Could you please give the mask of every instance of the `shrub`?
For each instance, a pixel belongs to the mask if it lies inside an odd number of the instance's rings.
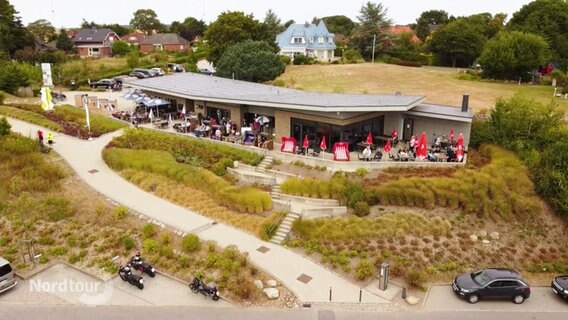
[[[150,238],[154,236],[156,231],[155,230],[155,225],[150,223],[146,224],[145,224],[142,229],[142,234],[145,239],[146,239]]]
[[[159,246],[157,242],[155,240],[151,239],[147,239],[143,241],[143,248],[145,253],[157,253],[159,248]]]
[[[197,235],[193,234],[186,234],[182,239],[181,243],[181,247],[184,252],[189,253],[194,252],[199,250],[201,245],[200,241]]]
[[[355,269],[355,273],[356,279],[361,281],[373,276],[374,274],[374,268],[372,264],[366,259],[361,259],[357,265]]]
[[[67,248],[63,247],[55,247],[50,250],[50,254],[54,255],[55,256],[60,256],[64,255],[68,252]]]
[[[368,171],[364,168],[357,168],[355,172],[356,175],[360,177],[365,177],[363,176],[367,175]]]
[[[367,203],[367,202],[362,201],[358,201],[355,205],[354,210],[354,214],[360,217],[368,216],[370,213],[370,209],[368,204]]]
[[[357,63],[360,61],[362,61],[362,57],[360,52],[356,49],[348,49],[343,52],[343,54],[342,58],[345,63]]]
[[[122,219],[127,216],[128,212],[128,208],[127,208],[123,206],[119,206],[115,208],[114,207],[113,213],[114,217],[118,220]]]
[[[131,238],[132,237],[125,235],[127,236],[123,236],[121,240],[123,245],[126,250],[130,250],[134,248],[136,245],[135,240]]]
[[[288,56],[282,56],[284,55],[280,56],[279,57],[280,61],[285,65],[289,65],[291,63],[292,59]]]
[[[5,117],[0,117],[0,136],[5,136],[9,134],[10,132],[11,126]],[[2,102],[1,100],[4,99],[0,96],[0,105]],[[3,94],[0,91],[0,95]]]
[[[402,66],[415,67],[422,67],[422,63],[414,61],[410,61],[398,60],[400,61],[396,61],[394,64]]]
[[[4,104],[4,99],[5,101],[6,96],[4,92],[0,91],[0,105]]]
[[[405,277],[406,278],[406,282],[411,286],[424,290],[424,285],[427,280],[427,276],[425,272],[421,270],[412,270],[408,271]]]
[[[310,61],[310,59],[306,56],[302,54],[295,56],[293,60],[293,64],[296,65],[302,65],[311,64]]]

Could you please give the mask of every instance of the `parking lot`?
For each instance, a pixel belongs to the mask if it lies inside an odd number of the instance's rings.
[[[568,312],[568,302],[560,298],[553,293],[550,287],[531,287],[531,296],[522,304],[518,305],[510,301],[501,300],[487,301],[482,300],[475,304],[471,304],[457,297],[450,285],[439,285],[431,287],[425,300],[423,309],[426,311],[516,311],[545,312]]]
[[[20,281],[15,288],[0,295],[0,305],[4,303],[39,304],[101,305],[144,306],[204,306],[217,307],[230,306],[228,302],[221,300],[216,302],[205,296],[191,292],[187,285],[159,274],[154,279],[143,275],[145,287],[142,291],[117,277],[107,282],[103,282],[95,278],[66,265],[58,264],[36,275],[32,279]]]

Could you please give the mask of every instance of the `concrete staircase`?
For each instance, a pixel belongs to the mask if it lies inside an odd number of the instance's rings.
[[[261,162],[257,165],[256,170],[257,172],[262,173],[266,172],[266,168],[274,163],[274,159],[272,156],[266,155]]]
[[[281,193],[280,186],[279,184],[276,184],[272,186],[271,190],[270,195],[272,199],[280,199],[281,197],[280,198]]]
[[[270,240],[270,242],[277,244],[281,244],[282,241],[287,237],[291,230],[293,222],[297,220],[301,217],[301,215],[297,213],[289,212],[279,226],[275,234]]]

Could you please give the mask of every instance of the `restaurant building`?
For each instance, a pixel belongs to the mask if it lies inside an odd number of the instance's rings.
[[[169,101],[180,111],[185,107],[187,112],[191,111],[220,120],[224,117],[235,121],[239,127],[249,127],[258,116],[266,116],[270,121],[261,129],[271,134],[276,144],[280,142],[282,137],[295,137],[299,144],[307,134],[312,147],[318,145],[324,135],[329,149],[335,142],[348,141],[351,150],[371,132],[378,144],[390,137],[395,128],[399,139],[408,140],[414,135],[426,134],[429,145],[436,136],[449,136],[450,130],[454,130],[456,138],[459,133],[463,133],[466,149],[469,142],[471,126],[473,115],[468,106],[468,96],[464,95],[460,107],[438,105],[425,103],[425,96],[415,96],[398,94],[390,95],[332,93],[311,92],[217,77],[195,73],[181,73],[160,77],[128,81],[127,84],[134,88],[143,90],[151,96],[156,96]]]

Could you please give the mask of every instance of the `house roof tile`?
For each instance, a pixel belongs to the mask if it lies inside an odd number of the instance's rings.
[[[156,34],[148,36],[144,40],[140,42],[141,45],[148,44],[154,45],[155,44],[160,44],[164,45],[171,44],[189,44],[189,41],[185,39],[177,34],[173,33],[159,33],[161,34]]]

